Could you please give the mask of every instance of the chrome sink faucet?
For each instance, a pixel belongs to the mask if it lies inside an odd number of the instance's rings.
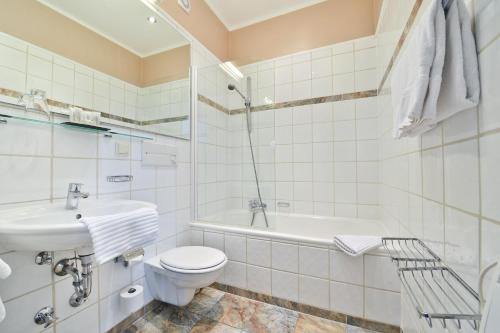
[[[77,209],[78,207],[80,197],[81,198],[88,198],[89,194],[90,193],[82,192],[81,191],[83,184],[79,183],[70,183],[68,189],[66,207],[66,209],[71,210]]]

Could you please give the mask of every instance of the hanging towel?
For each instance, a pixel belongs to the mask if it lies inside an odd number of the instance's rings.
[[[478,105],[480,94],[480,87],[478,61],[475,41],[472,29],[472,22],[469,13],[462,0],[454,0],[450,7],[446,19],[446,51],[445,62],[442,75],[443,80],[439,97],[437,101],[437,114],[431,125],[434,125],[441,121],[448,118],[461,111],[469,109]]]
[[[378,236],[369,236],[347,235],[339,235],[334,237],[334,244],[347,254],[351,256],[358,256],[363,254],[382,245],[382,238]]]
[[[1,258],[0,261],[0,279],[6,279],[11,273],[12,272],[11,269],[7,263],[5,263]],[[1,297],[0,298],[0,322],[1,322],[5,319],[6,313],[6,311],[3,303]]]
[[[142,208],[131,212],[95,217],[83,217],[80,221],[86,225],[90,233],[94,249],[94,255],[97,263],[101,264],[117,257],[121,255],[128,250],[141,247],[157,238],[159,229],[158,222],[158,214],[156,210],[152,208]]]
[[[440,93],[441,77],[445,56],[445,43],[446,39],[445,28],[445,14],[440,0],[431,2],[421,18],[409,40],[406,48],[394,68],[391,81],[391,90],[394,118],[393,136],[398,139],[405,136],[427,119],[433,119],[436,115],[436,102]]]

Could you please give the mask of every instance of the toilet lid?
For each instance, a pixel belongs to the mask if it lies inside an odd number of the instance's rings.
[[[164,267],[171,267],[186,270],[199,270],[217,266],[226,260],[225,254],[221,251],[213,248],[198,246],[186,246],[172,249],[165,252],[160,258],[160,264]]]

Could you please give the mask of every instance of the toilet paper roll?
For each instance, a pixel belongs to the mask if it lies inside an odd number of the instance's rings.
[[[134,312],[138,310],[142,307],[144,302],[143,299],[143,286],[139,285],[132,285],[127,287],[120,292],[120,304],[122,311],[129,314]]]

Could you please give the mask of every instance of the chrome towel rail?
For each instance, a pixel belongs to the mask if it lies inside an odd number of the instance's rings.
[[[438,321],[444,329],[451,324],[460,330],[465,324],[478,331],[481,317],[479,295],[456,273],[442,262],[441,258],[420,240],[416,238],[383,238],[382,242],[398,269],[398,275],[407,294],[419,317],[425,319],[430,327],[434,326],[434,321]]]

